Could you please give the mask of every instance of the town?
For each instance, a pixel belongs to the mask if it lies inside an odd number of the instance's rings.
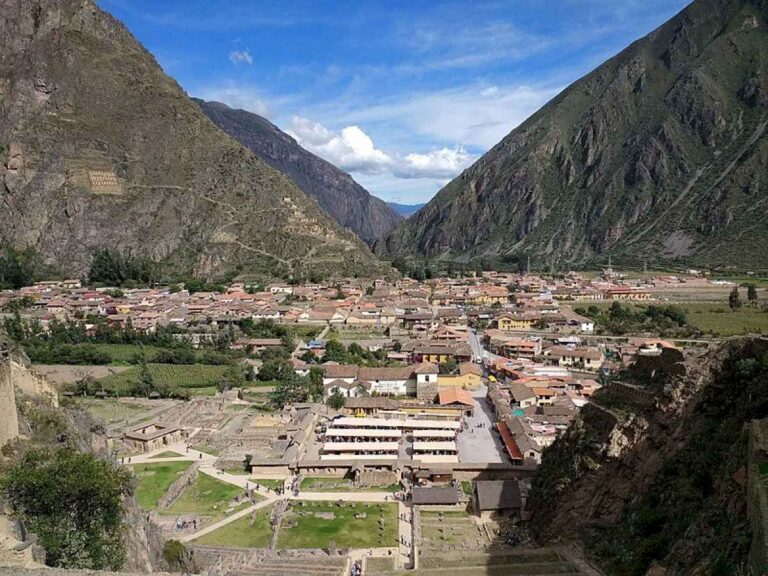
[[[502,570],[533,563],[541,573],[594,573],[570,549],[529,547],[524,524],[531,479],[548,448],[603,386],[623,387],[628,395],[636,391],[615,377],[639,358],[706,347],[719,339],[689,324],[682,310],[690,300],[726,307],[734,290],[745,306],[758,306],[762,293],[691,270],[680,274],[626,275],[608,268],[599,273],[546,275],[487,272],[458,278],[375,280],[350,279],[326,284],[232,284],[214,292],[187,290],[183,285],[127,289],[82,286],[79,280],[51,281],[0,294],[6,337],[25,346],[32,372],[54,384],[63,404],[81,407],[107,425],[110,452],[137,477],[136,500],[169,539],[188,545],[199,567],[225,573],[277,574],[302,566],[302,574],[384,574],[413,569],[469,573],[492,562]]]

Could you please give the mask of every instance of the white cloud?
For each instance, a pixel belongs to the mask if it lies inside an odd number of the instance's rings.
[[[411,153],[404,155],[393,152],[386,152],[376,147],[371,137],[356,125],[347,126],[337,133],[330,130],[321,124],[302,117],[293,117],[288,132],[307,150],[322,157],[342,169],[356,174],[375,175],[390,173],[397,178],[406,179],[422,178],[435,179],[453,178],[472,162],[475,158],[461,147],[434,149],[426,153]]]
[[[475,157],[465,151],[463,147],[453,148],[443,148],[431,151],[425,154],[411,153],[407,155],[393,167],[392,172],[400,178],[427,178],[438,179],[453,178],[474,161]]]
[[[239,50],[234,50],[229,53],[229,60],[235,64],[244,63],[250,65],[253,63],[253,59],[251,55],[247,49],[241,51]]]
[[[304,148],[322,157],[339,167],[350,172],[354,172],[366,174],[378,174],[386,170],[392,164],[392,158],[384,152],[376,148],[371,138],[357,126],[348,126],[342,129],[339,133],[335,133],[318,123],[305,118],[294,117],[291,122],[291,127],[288,131]]]

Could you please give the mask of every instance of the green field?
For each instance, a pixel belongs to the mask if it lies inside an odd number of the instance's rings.
[[[269,515],[271,507],[256,510],[253,522],[249,514],[195,540],[195,544],[214,546],[264,548],[269,545],[272,537],[272,529]]]
[[[292,503],[291,512],[284,518],[278,538],[278,547],[282,549],[301,548],[325,548],[333,541],[336,546],[357,548],[386,547],[396,546],[398,538],[397,504],[375,504],[347,503],[342,507],[334,503],[309,501],[296,501]],[[328,519],[317,517],[316,513],[333,513],[334,519]],[[361,513],[367,514],[365,518],[354,518]]]
[[[93,416],[102,420],[107,423],[113,423],[118,422],[130,417],[135,416],[147,411],[147,407],[141,405],[124,402],[108,398],[96,400],[93,399],[77,398],[75,402]]]
[[[192,389],[196,394],[198,390],[211,391],[215,394],[215,389],[228,367],[224,365],[206,365],[202,364],[182,365],[160,364],[149,364],[148,367],[156,385]],[[140,377],[140,368],[137,366],[117,374],[113,374],[99,380],[105,389],[120,392],[130,390]]]
[[[754,333],[768,333],[768,312],[763,311],[762,305],[756,307],[745,305],[734,311],[730,310],[727,301],[719,302],[709,301],[711,302],[675,302],[651,303],[657,305],[676,305],[685,312],[688,324],[700,330],[706,334],[723,337]],[[591,302],[585,303],[580,307],[586,308],[594,306],[602,310],[608,310],[613,302]],[[621,303],[623,307],[646,307],[646,304]],[[745,296],[742,292],[742,300],[745,300]],[[764,298],[762,304],[766,303]]]
[[[193,463],[181,461],[183,462],[173,462],[146,464],[138,464],[131,467],[138,480],[134,495],[139,505],[143,508],[151,510],[155,509],[158,501],[167,491],[171,484]]]
[[[310,492],[338,492],[355,491],[378,492],[398,492],[401,488],[398,484],[392,484],[387,486],[359,487],[355,487],[351,480],[344,478],[306,477],[300,482],[300,490]]]
[[[685,310],[690,324],[707,333],[722,336],[728,336],[751,333],[768,333],[768,313],[759,308],[745,306],[735,311],[731,311],[726,303],[721,304],[709,303],[688,303],[680,306]]]
[[[269,488],[273,490],[284,486],[284,479],[270,479],[254,478],[250,478],[249,481],[253,483],[259,484],[261,486]]]
[[[171,506],[161,512],[165,514],[201,514],[218,518],[225,514],[230,502],[238,496],[244,495],[245,491],[241,488],[221,481],[203,473],[199,473],[194,482],[184,490]],[[235,507],[241,508],[249,503],[245,500]]]

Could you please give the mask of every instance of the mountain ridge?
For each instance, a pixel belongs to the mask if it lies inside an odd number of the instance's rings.
[[[439,192],[430,203],[374,246],[378,254],[469,260],[477,258],[529,258],[540,266],[573,266],[610,255],[617,261],[685,261],[699,264],[768,266],[768,254],[757,249],[768,237],[768,230],[754,225],[768,217],[766,172],[768,145],[766,136],[768,56],[766,52],[768,5],[764,0],[696,0],[672,19],[566,88]]]
[[[95,251],[105,248],[158,261],[168,275],[197,275],[203,277],[229,277],[250,273],[300,277],[310,273],[342,275],[381,273],[383,268],[352,233],[341,229],[287,177],[274,170],[212,124],[173,79],[164,74],[153,57],[118,20],[98,8],[92,0],[3,0],[0,28],[0,198],[2,203],[0,243],[19,249],[32,249],[66,275],[83,275]]]
[[[382,200],[374,196],[353,180],[351,176],[330,163],[306,150],[294,139],[265,118],[245,110],[233,108],[223,103],[192,98],[203,111],[217,126],[274,168],[290,177],[302,191],[316,200],[319,205],[342,226],[350,229],[363,240],[370,243],[391,230],[403,219]]]

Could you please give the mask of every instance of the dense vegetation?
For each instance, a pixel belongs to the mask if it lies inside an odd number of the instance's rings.
[[[631,334],[651,333],[655,335],[676,336],[696,336],[697,330],[689,325],[685,311],[678,306],[672,305],[623,306],[617,300],[605,311],[593,305],[586,308],[576,308],[575,312],[586,316],[594,320],[599,332],[618,335]]]
[[[48,269],[41,264],[35,252],[31,250],[20,251],[7,247],[0,250],[0,289],[18,289],[22,287],[30,285],[46,276],[51,277],[56,275],[54,271]]]
[[[130,487],[130,475],[126,470],[117,468],[110,462],[66,448],[51,450],[30,450],[8,472],[0,483],[9,502],[31,532],[35,533],[46,551],[46,561],[49,565],[66,568],[119,569],[125,561],[125,550],[122,541],[122,496]]]

